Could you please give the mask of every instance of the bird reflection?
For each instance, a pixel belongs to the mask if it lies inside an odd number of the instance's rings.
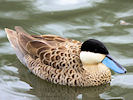
[[[110,85],[109,84],[105,85],[103,85],[95,87],[76,87],[64,86],[51,83],[41,79],[38,77],[37,77],[30,72],[29,72],[27,68],[20,63],[16,63],[18,64],[13,65],[18,67],[19,76],[20,80],[25,82],[29,84],[29,85],[33,88],[26,92],[30,93],[29,94],[37,96],[40,100],[79,100],[77,99],[84,100],[98,100],[100,99],[99,94],[100,94],[110,89]]]

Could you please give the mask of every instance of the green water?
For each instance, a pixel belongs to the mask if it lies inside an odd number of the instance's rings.
[[[133,96],[133,23],[133,0],[0,0],[0,100],[132,100]],[[85,88],[62,86],[53,84],[40,79],[27,70],[28,69],[20,63],[16,56],[7,39],[4,29],[6,27],[13,29],[15,25],[23,26],[29,33],[42,34],[55,34],[63,37],[77,39],[75,40],[83,41],[89,38],[94,38],[100,40],[105,43],[111,54],[121,65],[125,66],[128,72],[125,74],[117,74],[112,72],[112,80],[110,85],[101,86],[97,87],[91,87]],[[120,19],[132,24],[128,25],[120,25]]]

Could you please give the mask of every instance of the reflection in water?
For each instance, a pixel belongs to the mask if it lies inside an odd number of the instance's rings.
[[[37,1],[33,2],[34,8],[38,9],[38,10],[47,12],[48,11],[57,11],[72,10],[81,8],[90,7],[91,7],[95,5],[95,3],[102,2],[105,0],[60,0],[56,1],[50,0],[49,1],[45,0],[35,0]]]
[[[46,100],[44,99],[49,100],[49,99],[56,100],[63,100],[61,99],[70,100],[80,99],[87,100],[98,100],[100,99],[99,94],[103,93],[105,91],[109,90],[110,88],[109,84],[101,86],[95,87],[73,87],[57,85],[51,83],[43,80],[37,77],[31,73],[27,71],[25,71],[24,72],[23,67],[24,66],[20,67],[18,71],[20,76],[20,80],[25,82],[29,84],[33,88],[28,91],[29,94],[35,95],[41,100]],[[24,69],[27,70],[29,69]]]

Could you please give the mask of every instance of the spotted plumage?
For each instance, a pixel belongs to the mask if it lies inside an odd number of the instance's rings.
[[[42,79],[50,81],[56,84],[66,85],[73,86],[95,86],[103,84],[109,83],[111,79],[111,74],[110,69],[100,62],[98,63],[88,65],[84,65],[80,59],[80,55],[82,43],[78,41],[70,39],[63,38],[55,35],[31,35],[24,31],[21,27],[17,26],[16,25],[15,30],[16,31],[9,29],[5,29],[9,40],[16,52],[16,54],[20,61],[26,66],[27,66],[30,71]]]

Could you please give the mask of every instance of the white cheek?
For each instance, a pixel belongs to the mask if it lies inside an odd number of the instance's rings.
[[[105,57],[105,55],[103,54],[95,53],[91,52],[81,51],[80,56],[80,58],[83,64],[95,64],[101,62]]]

